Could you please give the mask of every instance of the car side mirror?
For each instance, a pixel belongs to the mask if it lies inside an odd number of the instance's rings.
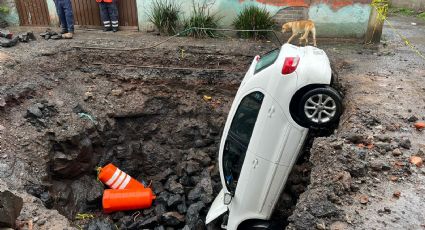
[[[224,195],[224,203],[225,205],[229,205],[231,202],[233,197],[231,193],[227,193],[227,191]]]

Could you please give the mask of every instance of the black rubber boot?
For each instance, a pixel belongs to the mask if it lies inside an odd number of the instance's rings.
[[[103,32],[107,32],[112,30],[112,28],[110,27],[104,27]]]

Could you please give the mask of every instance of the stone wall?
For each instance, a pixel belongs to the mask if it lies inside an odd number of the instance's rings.
[[[300,6],[302,7],[289,7],[283,8],[278,11],[274,17],[276,24],[280,26],[287,22],[299,20],[304,20],[309,18],[308,15],[308,7],[304,7]]]

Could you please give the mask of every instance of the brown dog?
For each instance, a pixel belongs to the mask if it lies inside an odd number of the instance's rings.
[[[292,31],[292,36],[288,39],[287,43],[289,43],[299,34],[304,33],[304,35],[303,36],[299,38],[299,42],[300,46],[301,44],[304,39],[306,46],[308,43],[308,37],[310,32],[312,33],[314,46],[317,46],[316,41],[316,31],[314,22],[310,20],[299,20],[301,21],[296,21],[285,23],[282,27],[282,33],[284,33],[288,31]]]

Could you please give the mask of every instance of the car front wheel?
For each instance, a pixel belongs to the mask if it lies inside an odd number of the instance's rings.
[[[238,230],[273,230],[282,229],[281,225],[280,228],[276,223],[272,221],[260,220],[249,220],[238,227]]]
[[[340,117],[342,113],[342,99],[339,93],[334,89],[330,87],[325,87],[323,88],[316,88],[309,91],[303,95],[300,101],[298,108],[298,115],[301,121],[305,127],[322,128],[328,128],[334,125],[338,122]]]

